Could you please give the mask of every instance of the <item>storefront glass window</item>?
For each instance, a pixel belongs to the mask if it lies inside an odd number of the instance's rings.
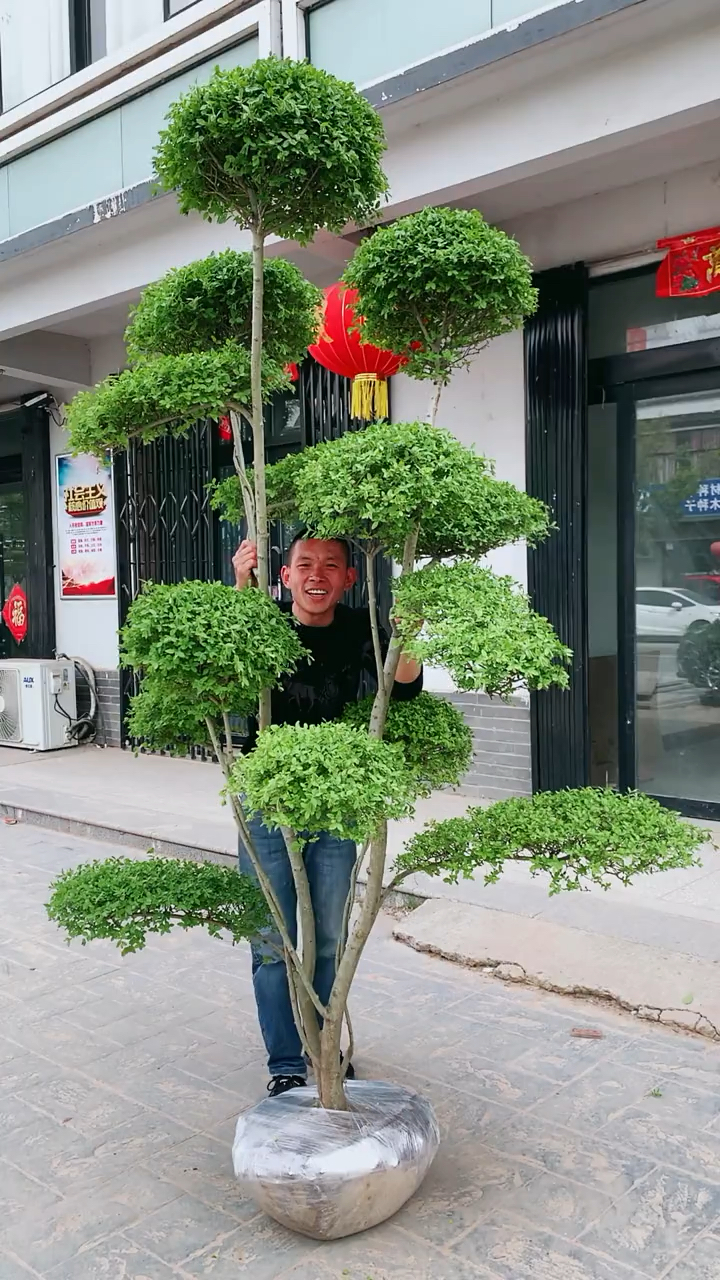
[[[638,787],[654,795],[717,802],[720,790],[720,392],[692,392],[661,399],[639,400],[636,407],[637,506],[636,511],[636,669],[637,709],[636,730]]]
[[[601,281],[590,291],[589,310],[589,356],[593,359],[670,346],[702,339],[720,337],[720,292],[701,298],[660,298],[656,296],[656,272],[652,271],[611,281]]]

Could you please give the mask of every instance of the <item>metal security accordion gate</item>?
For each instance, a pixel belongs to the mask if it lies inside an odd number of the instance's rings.
[[[118,536],[119,616],[122,627],[129,608],[145,582],[177,583],[189,579],[234,582],[231,559],[245,529],[220,521],[210,506],[208,488],[213,481],[232,474],[232,445],[222,439],[214,421],[199,422],[186,436],[160,438],[145,445],[133,440],[127,452],[117,457],[114,466]],[[350,382],[308,359],[302,364],[294,393],[276,397],[266,411],[266,451],[269,464],[291,452],[332,439],[365,425],[350,418]],[[296,529],[277,522],[271,528],[271,568],[274,594],[281,598],[280,568]],[[390,609],[392,570],[390,562],[382,561],[378,576],[380,611],[386,622]],[[138,690],[133,673],[124,670],[121,679],[121,709],[124,745],[132,745],[125,729],[129,698]],[[359,580],[346,599],[355,608],[367,603],[364,562],[359,552],[352,549]],[[251,443],[248,438],[246,460],[252,462]],[[205,758],[204,750],[193,750],[190,755]]]

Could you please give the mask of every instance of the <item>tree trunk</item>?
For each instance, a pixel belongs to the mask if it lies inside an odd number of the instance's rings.
[[[264,236],[260,227],[254,226],[252,232],[253,287],[251,353],[251,379],[255,504],[258,563],[257,576],[259,589],[270,594],[269,538],[265,477],[265,449],[262,378],[263,316],[264,288]],[[261,692],[259,711],[259,731],[269,727],[271,714],[270,689]]]

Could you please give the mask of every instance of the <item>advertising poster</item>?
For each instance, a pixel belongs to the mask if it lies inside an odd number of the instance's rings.
[[[113,598],[116,594],[116,563],[112,476],[111,463],[106,464],[91,455],[73,456],[68,454],[57,456],[57,500],[59,557],[61,581],[60,593],[62,599]]]

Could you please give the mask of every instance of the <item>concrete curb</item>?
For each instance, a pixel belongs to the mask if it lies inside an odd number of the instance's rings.
[[[151,846],[158,856],[214,861],[224,865],[235,865],[235,858],[225,851],[210,847],[193,845],[169,840],[164,837],[128,829],[119,828],[51,812],[0,801],[0,817],[6,817],[22,823],[112,844],[146,850]]]
[[[455,902],[428,900],[393,929],[395,939],[413,948],[467,967],[477,968],[501,981],[528,985],[562,995],[598,1000],[621,1008],[639,1018],[697,1034],[720,1042],[720,964],[640,944],[611,938],[560,925]]]

